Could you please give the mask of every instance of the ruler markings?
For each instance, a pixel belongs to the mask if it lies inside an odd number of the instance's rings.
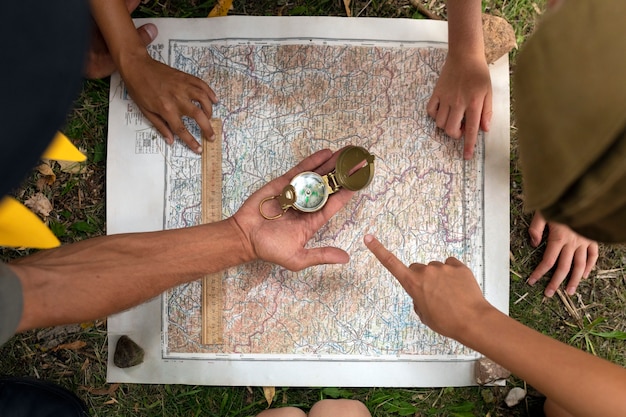
[[[210,119],[215,135],[214,141],[209,141],[202,137],[202,222],[206,224],[222,220],[222,119]],[[202,326],[201,343],[208,345],[223,344],[223,295],[222,288],[223,272],[210,274],[202,278]]]

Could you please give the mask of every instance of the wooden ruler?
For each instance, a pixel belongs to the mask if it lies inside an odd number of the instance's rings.
[[[202,223],[209,223],[222,220],[222,119],[211,119],[212,128],[215,132],[214,141],[208,141],[203,136],[202,169]],[[210,345],[223,344],[223,299],[222,286],[223,272],[206,275],[202,280],[202,328],[201,343]]]

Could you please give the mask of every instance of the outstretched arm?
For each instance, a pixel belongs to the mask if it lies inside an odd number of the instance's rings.
[[[408,268],[371,235],[366,235],[365,244],[394,276],[413,299],[415,310],[422,322],[441,334],[455,339],[467,346],[480,352],[505,367],[537,388],[553,402],[574,416],[623,416],[626,412],[626,369],[586,353],[541,334],[523,325],[497,310],[485,300],[475,279],[469,269],[455,258],[448,258],[445,263],[432,262],[427,265],[415,263]]]
[[[490,76],[485,56],[481,12],[481,2],[477,0],[447,0],[448,18],[448,54],[432,96],[427,105],[427,113],[436,121],[436,125],[452,138],[459,139],[464,135],[464,160],[472,158],[479,130],[488,131],[492,113],[492,92]]]
[[[176,135],[195,152],[200,153],[203,149],[186,128],[182,119],[183,115],[195,119],[207,139],[214,135],[210,122],[213,104],[217,102],[217,97],[211,88],[203,81],[195,77],[172,68],[151,58],[145,47],[145,43],[135,28],[124,0],[90,0],[92,15],[108,48],[111,57],[122,77],[131,96],[143,113],[164,137],[167,143],[172,144]]]
[[[308,241],[328,220],[347,203],[353,193],[343,190],[335,194],[320,211],[313,213],[297,213],[290,209],[281,219],[271,221],[264,219],[259,212],[259,203],[265,197],[278,194],[298,172],[315,170],[322,174],[331,172],[334,159],[332,151],[324,150],[310,156],[284,175],[272,181],[253,194],[232,218],[215,223],[182,229],[145,233],[113,235],[91,239],[49,250],[21,259],[9,265],[22,283],[24,309],[18,331],[66,323],[87,321],[123,310],[147,300],[174,286],[232,266],[259,259],[275,263],[292,270],[298,270],[321,263],[346,263],[350,259],[345,251],[331,247],[308,249],[304,247]]]

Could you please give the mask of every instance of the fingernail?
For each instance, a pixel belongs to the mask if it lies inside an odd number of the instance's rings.
[[[527,282],[530,286],[533,286],[536,282],[536,280],[534,279],[530,280],[532,279],[528,279]]]
[[[364,241],[367,245],[368,244],[372,242],[374,238],[373,235],[369,234],[366,234],[364,237]]]
[[[201,154],[203,150],[202,146],[198,146],[197,148],[196,146],[196,153]]]
[[[148,24],[144,26],[145,31],[147,32],[151,40],[153,40],[157,37],[158,33],[158,30],[155,25],[151,24]]]
[[[545,294],[546,297],[552,297],[554,295],[555,291],[551,289],[546,289]]]
[[[566,291],[569,296],[570,294],[570,296],[575,294],[576,289],[572,287],[573,288],[567,288]]]

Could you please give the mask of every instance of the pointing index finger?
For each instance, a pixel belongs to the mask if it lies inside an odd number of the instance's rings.
[[[411,272],[408,267],[399,260],[393,253],[389,251],[371,234],[366,234],[364,237],[364,243],[368,248],[391,274],[395,276],[406,290],[406,284],[408,280],[408,276]]]

